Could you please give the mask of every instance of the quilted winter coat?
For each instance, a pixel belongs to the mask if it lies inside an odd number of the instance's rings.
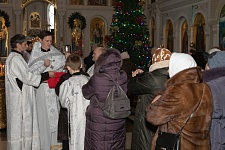
[[[184,127],[181,134],[181,150],[210,150],[210,129],[212,110],[212,97],[210,89],[207,84],[202,82],[202,72],[200,67],[194,67],[182,71],[178,73],[171,78],[166,82],[166,89],[161,98],[147,106],[147,112],[146,117],[148,121],[155,125],[158,125],[161,131],[166,132],[177,134],[178,132],[185,123],[187,119],[191,114],[198,105],[198,107],[192,118],[188,122]],[[153,142],[152,149],[154,150],[156,139],[159,133],[156,133]]]
[[[216,68],[210,68],[209,70],[205,70],[203,73],[203,77],[204,81],[208,84],[212,92],[213,98],[213,110],[211,127],[210,131],[211,149],[212,150],[225,150],[225,91],[224,93],[225,87],[225,67],[220,67]]]
[[[139,95],[137,104],[135,112],[134,125],[132,135],[132,139],[131,146],[132,150],[150,150],[153,137],[154,137],[157,127],[149,123],[145,118],[145,113],[146,107],[153,99],[158,93],[163,91],[165,89],[164,85],[168,78],[168,67],[164,68],[157,69],[151,72],[144,72],[144,73],[133,78],[128,82],[128,89],[133,93],[131,94],[135,94]]]
[[[88,83],[82,87],[82,91],[85,98],[90,100],[90,104],[87,109],[86,114],[86,126],[85,139],[84,150],[125,150],[125,144],[126,132],[125,123],[126,119],[119,119],[117,120],[109,119],[103,116],[103,112],[100,107],[95,97],[97,97],[101,104],[103,105],[106,99],[108,93],[113,86],[113,82],[106,76],[103,73],[110,75],[113,79],[118,81],[118,82],[126,93],[127,89],[127,77],[125,71],[120,71],[121,63],[122,63],[120,54],[118,50],[112,49],[108,49],[105,53],[101,54],[95,64],[95,70],[94,74],[90,79]]]

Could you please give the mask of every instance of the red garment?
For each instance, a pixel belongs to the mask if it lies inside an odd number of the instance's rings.
[[[55,88],[60,79],[60,77],[64,74],[66,73],[64,72],[55,72],[54,75],[54,77],[48,79],[48,82],[49,88]]]

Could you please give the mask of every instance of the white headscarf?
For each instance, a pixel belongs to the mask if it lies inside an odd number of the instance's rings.
[[[196,67],[197,65],[195,61],[191,55],[183,53],[172,53],[172,55],[170,59],[169,66],[169,76],[172,77],[176,74],[181,71],[192,67]]]
[[[130,58],[130,54],[129,56],[128,52],[124,51],[126,52],[122,52],[121,55],[122,59],[129,59]]]

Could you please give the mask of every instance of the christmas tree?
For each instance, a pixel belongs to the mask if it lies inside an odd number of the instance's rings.
[[[147,68],[149,63],[151,59],[150,60],[149,36],[149,32],[147,27],[146,18],[143,11],[144,11],[144,0],[117,0],[114,7],[115,11],[115,12],[112,17],[112,21],[110,31],[111,35],[105,39],[107,39],[107,45],[110,47],[118,49],[121,52],[127,51],[129,53],[131,61],[133,62],[136,67],[141,68]]]

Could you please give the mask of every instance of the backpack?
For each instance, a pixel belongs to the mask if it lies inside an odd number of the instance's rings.
[[[107,118],[112,119],[122,119],[127,117],[131,114],[130,107],[130,99],[129,99],[124,91],[117,81],[113,80],[110,76],[104,73],[108,78],[114,82],[114,84],[112,88],[110,90],[107,97],[105,102],[103,106],[101,106],[99,101],[95,95],[97,102],[102,110],[103,111],[103,115]],[[117,91],[118,95],[119,96],[115,96],[115,91]]]

